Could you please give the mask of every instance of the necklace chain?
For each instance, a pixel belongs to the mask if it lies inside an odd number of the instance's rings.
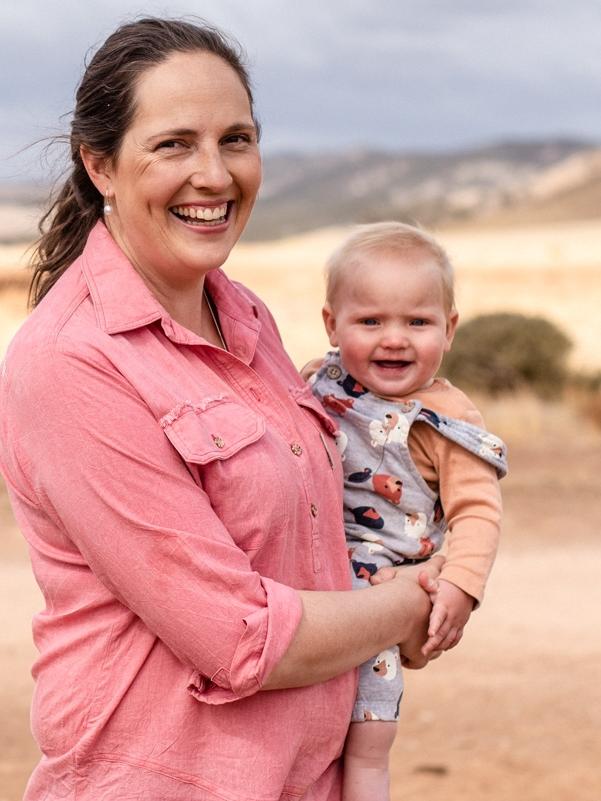
[[[214,310],[212,301],[210,300],[208,295],[205,289],[203,289],[203,295],[207,304],[211,317],[220,340],[221,346],[223,350],[228,351],[224,338],[220,324]]]

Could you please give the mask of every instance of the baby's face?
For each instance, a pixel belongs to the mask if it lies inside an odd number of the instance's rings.
[[[448,314],[445,308],[441,271],[430,255],[419,253],[398,254],[385,251],[362,256],[360,263],[347,269],[340,277],[335,297],[324,309],[324,320],[331,345],[339,348],[344,366],[357,381],[375,394],[389,398],[402,397],[429,386],[440,366],[444,353],[450,349],[457,321],[456,312]]]

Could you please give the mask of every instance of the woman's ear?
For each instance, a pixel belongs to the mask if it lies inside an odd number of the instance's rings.
[[[101,195],[108,196],[112,194],[110,161],[106,156],[102,156],[94,153],[82,145],[79,152],[83,164],[90,179]]]
[[[336,332],[336,319],[332,308],[329,302],[326,302],[322,310],[322,315],[325,327],[331,346],[336,348],[338,345],[338,340]]]
[[[459,316],[457,311],[453,309],[447,318],[446,335],[445,352],[450,351],[451,347],[455,334],[458,323]]]

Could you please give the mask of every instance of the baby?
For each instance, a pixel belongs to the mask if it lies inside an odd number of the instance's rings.
[[[424,654],[456,646],[474,607],[479,604],[496,552],[502,511],[497,479],[506,473],[505,445],[484,430],[481,415],[467,397],[443,378],[435,377],[444,354],[450,349],[458,319],[453,297],[453,272],[446,253],[429,234],[411,226],[393,222],[359,226],[327,262],[327,292],[323,316],[330,343],[339,350],[328,353],[312,380],[314,393],[339,422],[338,445],[342,455],[345,477],[344,518],[354,588],[365,587],[380,567],[417,564],[441,548],[447,527],[446,560],[433,602]],[[401,670],[402,657],[396,647],[384,651],[360,668],[359,689],[345,750],[344,801],[378,801],[389,798],[388,753],[394,739],[403,685]]]

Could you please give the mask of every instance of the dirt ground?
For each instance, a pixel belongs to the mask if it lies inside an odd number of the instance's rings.
[[[400,729],[393,755],[394,801],[599,801],[601,797],[601,692],[598,685],[601,660],[601,542],[598,535],[601,506],[598,477],[601,473],[601,432],[579,427],[567,408],[521,399],[514,405],[523,409],[523,420],[518,424],[513,403],[487,404],[488,423],[510,442],[511,474],[503,483],[506,512],[503,544],[483,608],[474,615],[462,644],[423,671],[409,673]],[[29,571],[26,552],[10,515],[5,496],[0,494],[0,596],[1,602],[0,689],[2,720],[0,735],[0,801],[18,801],[37,754],[28,729],[28,708],[32,686],[29,671],[35,653],[30,640],[30,617],[40,606],[40,597]]]
[[[408,674],[400,728],[393,755],[393,799],[401,801],[601,801],[601,539],[598,534],[601,517],[601,431],[583,425],[566,406],[546,404],[525,398],[481,404],[490,429],[504,437],[510,446],[510,475],[503,483],[506,512],[503,543],[483,607],[474,615],[461,645],[422,671]],[[493,309],[481,303],[494,301],[498,308],[513,308],[516,299],[534,314],[542,303],[575,339],[580,357],[592,369],[599,369],[601,270],[598,227],[587,226],[585,240],[571,228],[544,234],[514,233],[524,239],[500,250],[507,237],[450,236],[447,245],[457,254],[464,316]],[[19,801],[37,753],[27,725],[32,685],[29,671],[35,655],[30,633],[31,617],[42,605],[30,571],[26,550],[10,514],[6,497],[0,487],[0,801]],[[326,343],[319,314],[322,292],[321,264],[335,237],[329,231],[300,241],[239,248],[228,272],[251,286],[268,302],[280,326],[286,344],[297,365],[324,351]],[[0,250],[0,355],[24,315],[24,290],[11,282],[20,261],[19,253]],[[506,265],[514,262],[516,252],[526,255],[509,276]],[[574,269],[586,271],[586,282],[574,281]],[[536,243],[541,253],[524,250],[529,243]],[[491,263],[491,254],[498,255],[499,265]],[[576,254],[569,249],[585,241]]]

